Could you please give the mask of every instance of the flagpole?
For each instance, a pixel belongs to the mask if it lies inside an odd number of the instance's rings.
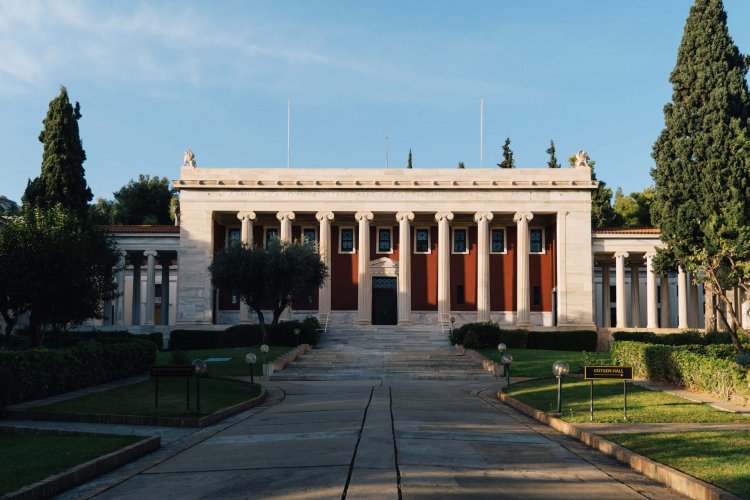
[[[288,137],[287,144],[287,168],[290,168],[291,164],[291,102],[288,98],[288,122],[287,133]]]
[[[480,168],[484,167],[483,166],[483,106],[483,99],[480,99]]]

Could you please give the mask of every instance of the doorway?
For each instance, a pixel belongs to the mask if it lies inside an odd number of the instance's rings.
[[[372,277],[372,325],[397,325],[397,293],[396,278],[390,277]]]

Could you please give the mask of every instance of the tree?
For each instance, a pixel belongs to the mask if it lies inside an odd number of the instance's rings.
[[[502,151],[503,159],[501,163],[497,164],[498,167],[503,168],[515,168],[515,165],[513,157],[513,153],[510,147],[511,140],[507,137],[502,147]]]
[[[556,151],[553,139],[550,142],[550,147],[545,151],[550,157],[548,164],[548,168],[561,168],[561,164],[558,161],[556,155]]]
[[[593,228],[611,227],[615,226],[617,221],[616,214],[612,206],[612,192],[611,188],[606,187],[606,182],[597,179],[595,171],[595,161],[590,159],[587,154],[586,159],[588,165],[591,170],[591,180],[599,183],[597,188],[592,192],[591,223]],[[570,156],[568,159],[569,166],[576,166],[576,156]]]
[[[82,222],[75,213],[59,205],[49,209],[25,207],[22,216],[8,219],[0,231],[0,265],[4,272],[0,274],[0,304],[5,319],[17,319],[20,314],[28,311],[33,346],[41,345],[44,331],[49,328],[60,330],[89,318],[100,318],[102,314],[102,302],[116,297],[117,288],[114,277],[118,267],[117,249],[107,236],[86,221]]]
[[[213,285],[219,289],[230,290],[239,297],[257,314],[264,342],[268,342],[264,316],[262,308],[270,303],[273,312],[272,325],[276,325],[282,312],[295,300],[303,299],[308,296],[311,289],[319,288],[329,273],[316,250],[304,241],[287,242],[274,238],[264,247],[232,244],[216,254],[209,268]]]
[[[113,195],[116,202],[114,220],[120,224],[169,224],[174,222],[171,209],[172,198],[176,192],[166,177],[162,178],[140,174],[138,180],[132,180]]]
[[[89,206],[89,218],[92,223],[98,225],[111,225],[117,223],[115,219],[116,215],[116,205],[114,201],[104,199],[103,197],[98,197],[95,203]]]
[[[0,216],[10,216],[19,214],[20,208],[17,203],[12,200],[8,199],[6,196],[0,195]]]
[[[655,181],[655,197],[651,212],[654,224],[658,226],[667,249],[657,254],[656,269],[663,272],[671,266],[679,265],[691,273],[696,281],[703,283],[708,294],[712,294],[724,304],[734,346],[738,352],[744,352],[737,330],[739,312],[723,291],[739,287],[749,294],[750,262],[750,98],[746,76],[750,59],[741,54],[729,35],[726,13],[721,0],[696,0],[689,13],[674,68],[669,78],[673,86],[672,101],[664,107],[665,126],[654,145],[652,154],[656,165],[651,173]]]
[[[633,192],[628,195],[624,195],[622,189],[618,188],[615,193],[614,200],[614,209],[616,216],[615,224],[619,227],[647,227],[651,226],[650,210],[654,197],[654,191],[653,187],[647,187],[641,192]]]
[[[81,117],[79,103],[71,106],[65,86],[61,88],[60,94],[50,102],[47,115],[43,122],[44,128],[38,137],[43,146],[43,158],[40,176],[28,183],[23,199],[24,204],[46,208],[51,208],[59,204],[81,216],[86,214],[89,201],[94,197],[87,184],[84,175],[83,162],[87,159],[79,135],[78,121]]]
[[[409,151],[407,163],[407,169],[412,169],[412,150],[410,149]]]

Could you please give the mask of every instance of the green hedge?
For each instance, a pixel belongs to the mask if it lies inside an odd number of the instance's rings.
[[[597,346],[597,332],[585,330],[567,331],[533,331],[514,329],[502,329],[494,322],[476,322],[465,324],[451,332],[451,340],[453,344],[465,345],[465,337],[470,332],[475,332],[477,348],[493,348],[502,342],[509,348],[548,349],[548,350],[595,351]],[[474,336],[470,336],[469,344],[473,344]]]
[[[90,386],[114,381],[146,372],[149,366],[155,362],[157,350],[152,342],[140,338],[121,342],[104,344],[91,340],[74,347],[54,349],[31,349],[23,351],[0,351],[0,408],[19,402],[46,397]]]
[[[652,344],[675,345],[699,345],[722,344],[732,344],[729,332],[719,331],[704,333],[693,330],[688,330],[680,333],[658,334],[648,331],[640,331],[630,332],[622,331],[613,333],[613,339],[616,341],[628,341],[643,342]]]
[[[698,391],[705,391],[727,400],[739,400],[745,402],[750,400],[750,370],[739,365],[732,358],[714,357],[720,350],[713,346],[669,346],[630,341],[615,341],[611,347],[611,356],[614,363],[633,367],[635,377],[677,385]]]
[[[262,340],[262,333],[258,324],[244,324],[232,326],[223,331],[189,330],[173,330],[170,335],[170,342],[169,346],[171,350],[183,350],[234,347],[247,347],[260,344]],[[296,321],[281,322],[276,325],[265,325],[269,338],[269,344],[279,346],[296,346],[297,342],[315,345],[319,339],[319,331],[320,325],[316,317],[309,317],[302,321]],[[300,331],[299,339],[294,335],[294,331],[297,327]]]
[[[77,345],[82,342],[94,340],[103,344],[114,343],[132,340],[134,339],[149,340],[161,351],[163,338],[162,333],[157,332],[146,334],[136,334],[125,331],[104,331],[92,330],[90,331],[46,332],[44,336],[43,343],[43,348],[57,348],[72,347]],[[24,330],[21,334],[23,338],[28,338],[29,332]],[[19,343],[19,346],[24,344]]]

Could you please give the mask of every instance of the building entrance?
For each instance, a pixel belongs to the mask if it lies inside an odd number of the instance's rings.
[[[372,277],[372,325],[397,325],[397,293],[396,278],[386,277]]]

